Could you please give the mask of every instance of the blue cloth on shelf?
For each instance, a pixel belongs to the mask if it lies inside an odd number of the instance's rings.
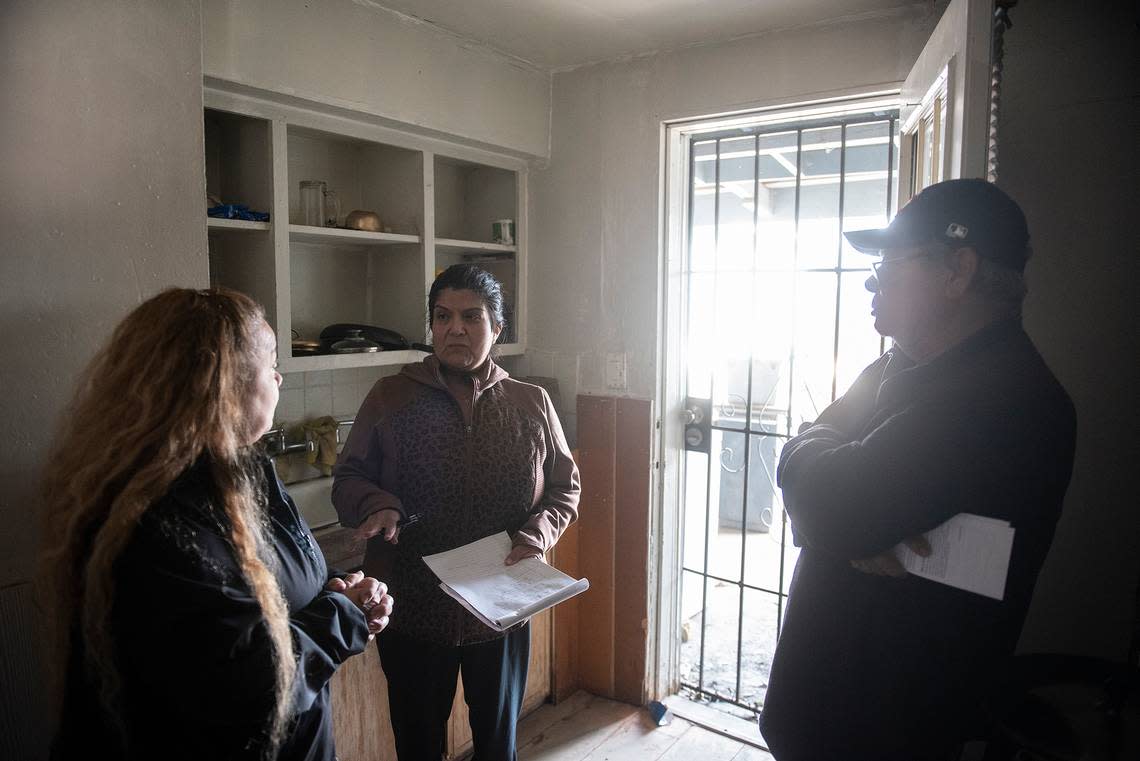
[[[263,212],[251,211],[248,206],[237,204],[221,204],[207,209],[207,215],[210,217],[232,219],[237,219],[249,221],[268,221],[270,216],[268,212]]]

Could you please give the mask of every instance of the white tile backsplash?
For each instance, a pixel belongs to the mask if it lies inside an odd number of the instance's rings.
[[[496,360],[497,363],[513,377],[523,377],[531,375],[529,357],[526,353],[521,355],[505,356]]]
[[[562,426],[564,434],[571,449],[577,448],[577,421],[576,414],[564,413],[559,413],[559,421]]]
[[[292,424],[305,419],[305,390],[301,388],[284,388],[283,385],[274,417],[275,421],[275,426],[283,423]]]
[[[306,388],[331,385],[332,381],[332,375],[333,371],[329,370],[324,370],[320,371],[314,371],[304,372],[304,384]]]
[[[544,377],[555,377],[554,365],[555,357],[555,352],[536,350],[532,352],[528,352],[529,360],[529,375]]]
[[[331,387],[332,391],[332,414],[338,418],[355,416],[363,399],[360,389],[364,385],[356,381],[355,372],[345,374],[349,377],[335,378]]]
[[[312,419],[332,414],[332,385],[316,385],[312,386],[306,385],[304,392],[304,414],[303,419]]]
[[[579,379],[578,388],[581,393],[604,393],[605,388],[604,381],[604,356],[596,352],[590,352],[580,355],[579,364]]]
[[[573,408],[579,384],[579,356],[575,354],[558,354],[554,359],[554,376],[558,381],[561,406],[563,410]]]

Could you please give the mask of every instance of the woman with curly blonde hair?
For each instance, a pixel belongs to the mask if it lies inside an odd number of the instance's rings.
[[[307,525],[280,484],[258,442],[272,424],[281,377],[276,370],[276,338],[254,301],[234,291],[167,289],[127,315],[84,374],[44,472],[45,521],[40,590],[49,616],[61,717],[53,757],[334,759],[327,683],[339,664],[362,649],[386,624],[393,604],[383,584],[359,574],[333,578]]]

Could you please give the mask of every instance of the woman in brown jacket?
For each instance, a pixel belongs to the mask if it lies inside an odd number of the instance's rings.
[[[400,761],[441,758],[458,672],[462,674],[477,761],[515,760],[515,731],[526,683],[529,652],[528,622],[502,633],[489,629],[438,588],[438,581],[420,558],[503,531],[510,532],[514,545],[505,563],[546,554],[577,515],[579,476],[549,396],[539,387],[513,380],[489,356],[504,324],[501,286],[489,273],[471,265],[453,265],[437,277],[428,294],[434,354],[377,383],[363,403],[334,472],[333,501],[342,523],[368,539],[365,572],[385,579],[404,611],[376,641],[389,687],[390,712]]]

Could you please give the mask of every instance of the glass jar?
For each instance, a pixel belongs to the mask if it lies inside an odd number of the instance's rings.
[[[323,210],[324,226],[334,228],[339,226],[340,212],[340,202],[338,192],[326,189],[323,194]]]
[[[324,197],[326,190],[326,183],[322,181],[306,180],[300,182],[300,194],[301,224],[313,226],[324,226]]]

